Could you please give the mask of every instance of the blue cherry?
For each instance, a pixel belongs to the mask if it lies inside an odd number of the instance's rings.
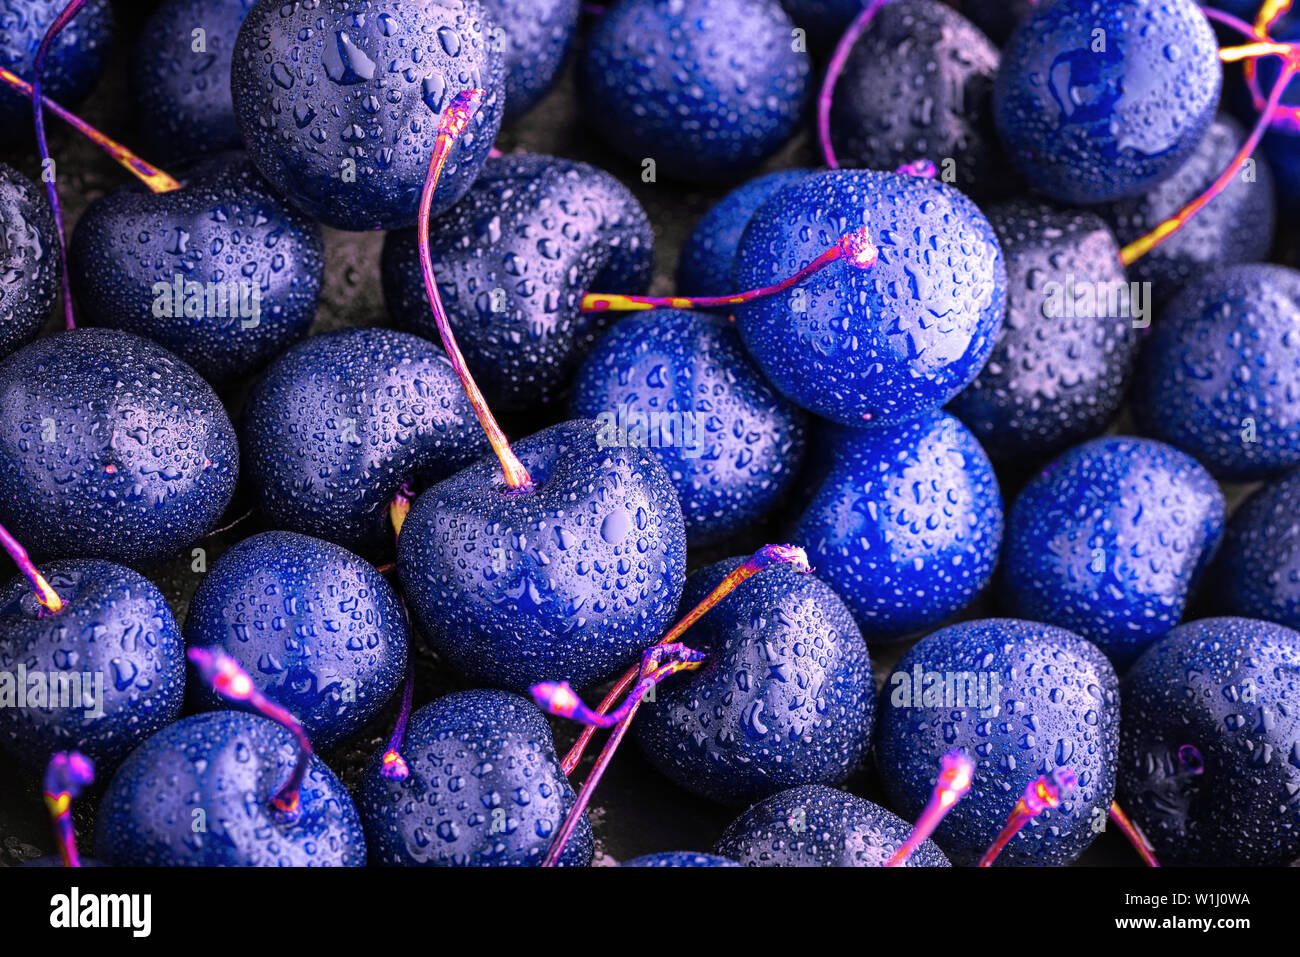
[[[0,359],[36,337],[49,314],[58,294],[61,269],[55,223],[48,202],[38,187],[11,166],[0,163],[0,277]]]
[[[702,217],[682,247],[677,272],[678,289],[685,296],[727,296],[735,291],[733,276],[736,253],[745,228],[760,207],[783,188],[804,178],[814,172],[806,168],[773,172],[754,178],[731,191]]]
[[[623,0],[607,10],[594,25],[580,64],[579,88],[586,117],[611,146],[640,165],[652,159],[655,172],[693,182],[734,179],[780,148],[796,131],[809,96],[811,67],[808,55],[795,40],[794,26],[777,0],[681,0],[672,4],[654,0]]]
[[[740,867],[737,862],[714,854],[690,852],[660,852],[639,857],[623,862],[622,867],[652,868],[675,867]]]
[[[39,568],[64,605],[57,614],[42,608],[26,579],[17,576],[0,589],[0,746],[37,774],[56,752],[76,749],[92,760],[104,782],[138,744],[180,717],[185,681],[181,634],[168,605],[158,588],[137,572],[104,560],[79,559],[45,563]],[[43,691],[44,703],[36,704],[31,697],[37,687]],[[27,686],[22,688],[21,674],[27,674]],[[72,699],[73,688],[79,689],[80,698]]]
[[[433,4],[388,0],[326,0],[317,4],[286,4],[278,0],[260,0],[247,15],[236,40],[231,71],[231,88],[238,126],[254,162],[272,185],[308,214],[327,225],[346,230],[388,229],[413,225],[441,113],[459,91],[472,86],[486,89],[486,97],[451,153],[433,201],[435,213],[448,209],[468,190],[492,147],[503,113],[505,71],[490,34],[494,24],[477,0]]]
[[[729,825],[713,849],[718,854],[748,866],[821,867],[882,867],[910,834],[911,825],[888,810],[862,798],[818,783],[786,789],[754,805]],[[932,840],[925,840],[905,865],[911,867],[947,867],[950,861]]]
[[[504,691],[472,690],[445,696],[413,713],[400,751],[409,773],[400,780],[384,776],[383,750],[376,753],[364,771],[359,802],[372,865],[433,866],[539,866],[576,797],[560,766],[549,726],[541,712],[528,700]],[[585,814],[559,860],[560,866],[587,866],[593,855],[593,835]]]
[[[746,228],[737,255],[734,277],[739,288],[750,289],[775,284],[812,262],[846,234],[865,225],[880,254],[869,269],[841,261],[828,266],[793,288],[737,307],[735,314],[747,346],[773,385],[802,407],[852,428],[897,423],[943,406],[975,377],[993,349],[1006,307],[1006,273],[1001,251],[990,224],[969,199],[950,186],[913,176],[866,170],[839,170],[811,176],[784,188],[760,208]]]
[[[471,372],[495,409],[526,409],[559,396],[566,389],[580,361],[610,317],[605,313],[580,311],[582,296],[589,291],[643,292],[652,278],[654,241],[647,216],[631,192],[614,177],[587,164],[526,153],[489,160],[467,196],[430,226],[430,252],[440,295]],[[391,232],[385,242],[381,267],[385,300],[395,326],[437,340],[438,334],[422,279],[415,229]]]
[[[679,496],[690,545],[712,544],[736,534],[760,520],[782,501],[795,483],[805,443],[806,414],[774,390],[750,360],[734,326],[721,316],[676,310],[635,313],[619,321],[600,338],[578,372],[569,405],[573,417],[599,419],[607,444],[626,442],[655,447]]]
[[[579,0],[481,0],[482,5],[502,33],[499,44],[503,49],[505,73],[505,123],[511,123],[529,112],[554,85],[574,44],[581,4]]]
[[[1009,511],[1000,582],[1003,600],[1011,614],[1068,628],[1098,644],[1119,667],[1131,663],[1148,644],[1164,635],[1181,621],[1191,588],[1217,548],[1224,526],[1224,496],[1209,474],[1190,457],[1162,443],[1136,438],[1102,438],[1077,446],[1050,463],[1023,489]]]
[[[947,407],[969,427],[995,462],[1041,460],[1104,430],[1121,410],[1138,357],[1140,324],[1150,321],[1151,298],[1133,301],[1115,237],[1098,216],[1082,210],[1062,210],[1030,199],[985,208],[1006,260],[1008,282],[1007,311],[1001,333],[987,363],[972,382]],[[1135,314],[1140,306],[1146,317]]]
[[[190,169],[181,188],[156,195],[137,183],[111,192],[91,205],[78,221],[70,246],[69,268],[78,303],[90,324],[122,329],[150,338],[185,360],[213,384],[224,385],[256,372],[306,333],[315,315],[324,274],[324,249],[320,226],[281,199],[242,153],[229,153],[203,161]]]
[[[902,814],[916,816],[930,799],[935,768],[944,753],[960,749],[976,763],[971,790],[941,821],[933,838],[957,865],[973,865],[998,836],[1018,798],[1038,776],[1069,767],[1078,783],[1058,807],[1044,811],[1009,842],[997,862],[1004,865],[1061,865],[1073,862],[1089,845],[1105,824],[1114,791],[1120,719],[1118,685],[1112,666],[1096,646],[1062,627],[1012,619],[989,619],[960,623],[934,633],[911,648],[896,665],[881,693],[876,739],[876,762],[887,793]]]
[[[966,606],[990,580],[996,564],[1003,523],[1002,496],[991,464],[973,435],[952,415],[936,411],[899,425],[859,430],[833,426],[821,439],[832,450],[828,472],[790,536],[804,546],[816,573],[836,590],[852,610],[868,642],[895,640],[939,623]]]
[[[231,499],[238,471],[239,452],[233,428],[217,395],[195,371],[163,348],[127,332],[88,328],[62,332],[37,340],[0,363],[0,521],[38,557],[99,557],[136,567],[172,557],[211,530]]]
[[[677,608],[685,577],[685,531],[677,496],[666,471],[653,450],[602,446],[596,421],[577,420],[550,427],[514,445],[514,452],[532,478],[530,488],[508,487],[496,459],[486,458],[424,492],[411,509],[398,540],[398,570],[414,620],[433,648],[470,680],[522,692],[539,682],[565,680],[581,690],[629,665],[667,629]]]
[[[1188,452],[1220,479],[1242,481],[1265,479],[1300,465],[1300,272],[1283,266],[1264,264],[1231,266],[1205,274],[1187,286],[1167,308],[1143,349],[1132,398],[1133,415],[1144,432]]]
[[[401,683],[407,661],[408,631],[405,615],[396,592],[373,566],[337,545],[295,533],[275,531],[254,535],[231,548],[213,564],[191,600],[183,631],[188,647],[219,646],[256,679],[264,695],[289,710],[300,722],[316,749],[326,749],[351,736],[379,713]],[[228,707],[223,698],[199,682],[192,697],[203,710]]]
[[[1275,622],[1293,629],[1300,629],[1300,523],[1300,472],[1293,472],[1253,492],[1234,512],[1211,576],[1220,605],[1232,614]]]
[[[268,368],[247,399],[241,430],[246,469],[259,509],[274,526],[334,542],[370,556],[386,548],[393,534],[387,508],[404,485],[420,486],[436,483],[489,451],[457,378],[440,347],[416,336],[384,329],[344,329],[311,338],[289,350]]]
[[[1037,6],[1013,34],[1004,51],[994,90],[995,120],[1012,160],[1033,186],[1055,200],[1073,204],[1102,203],[1140,194],[1172,175],[1192,155],[1214,119],[1223,80],[1215,34],[1194,0],[1058,0]]]
[[[1150,840],[1161,863],[1220,867],[1287,866],[1300,856],[1300,692],[1296,677],[1300,667],[1300,634],[1280,625],[1242,618],[1210,618],[1182,625],[1148,650],[1127,675],[1122,687],[1124,712],[1119,769],[1119,797],[1128,813]]]
[[[117,771],[98,808],[95,835],[96,856],[115,866],[364,866],[366,847],[359,816],[347,789],[320,759],[312,756],[301,790],[296,818],[286,822],[273,813],[270,802],[295,768],[297,752],[292,734],[269,719],[242,711],[218,711],[190,716],[158,732],[137,748]]]
[[[230,82],[233,49],[241,23],[257,0],[165,0],[145,22],[134,42],[129,78],[139,134],[149,156],[164,164],[230,149],[242,149],[243,143],[236,121]]]
[[[861,764],[870,744],[873,721],[874,680],[868,649],[848,609],[831,588],[815,577],[782,566],[755,577],[703,616],[690,630],[691,645],[710,655],[703,669],[666,680],[642,706],[633,728],[641,749],[654,766],[684,788],[717,802],[743,806],[795,785],[840,783]],[[682,609],[695,608],[741,561],[736,559],[715,563],[692,575],[683,594]]]

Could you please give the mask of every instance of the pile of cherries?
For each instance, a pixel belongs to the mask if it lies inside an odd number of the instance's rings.
[[[0,15],[0,136],[30,176],[0,162],[0,542],[19,572],[0,588],[0,751],[44,791],[60,855],[36,863],[81,864],[70,804],[93,807],[93,862],[108,865],[584,865],[611,862],[585,811],[629,730],[646,763],[678,788],[739,815],[712,844],[625,860],[625,866],[1071,864],[1112,824],[1148,864],[1283,865],[1300,861],[1300,274],[1286,264],[1300,202],[1300,12],[1287,0],[998,0],[444,0],[161,0],[134,39],[129,79],[139,155],[72,112],[98,87],[122,35],[108,0],[11,0]],[[311,334],[330,268],[339,231],[381,230],[385,325]],[[133,176],[64,226],[58,122],[70,124]],[[569,98],[607,166],[497,147],[546,98]],[[656,230],[641,200],[684,185],[716,200],[684,243],[674,282],[656,274]],[[180,562],[198,583],[180,623],[155,580]],[[377,741],[365,767],[336,775],[332,756]]]

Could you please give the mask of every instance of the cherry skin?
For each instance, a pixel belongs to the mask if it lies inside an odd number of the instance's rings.
[[[230,86],[238,125],[253,161],[276,189],[321,223],[344,230],[390,229],[413,225],[440,115],[452,96],[465,87],[482,87],[487,93],[467,129],[454,145],[433,200],[434,214],[448,209],[467,191],[486,159],[502,120],[505,69],[489,35],[494,25],[477,0],[454,4],[415,4],[399,0],[327,0],[319,4],[285,4],[277,0],[260,0],[248,14],[235,42]]]
[[[1053,199],[1070,204],[1103,203],[1142,193],[1174,173],[1194,152],[1215,117],[1223,79],[1215,34],[1194,0],[1124,0],[1100,5],[1090,0],[1061,0],[1037,6],[1018,28],[1005,48],[994,91],[995,119],[1009,155],[1031,185]]]
[[[607,313],[580,311],[581,299],[588,291],[642,293],[653,274],[653,237],[646,214],[629,190],[610,175],[586,164],[539,155],[509,155],[489,160],[466,197],[430,226],[430,251],[440,296],[470,370],[494,410],[522,410],[557,397],[566,388],[584,354],[610,318]],[[392,232],[386,237],[381,265],[385,301],[395,326],[436,341],[438,336],[420,269],[417,232],[412,229]]]
[[[410,510],[398,541],[398,571],[414,621],[434,649],[471,681],[523,692],[538,682],[566,680],[582,690],[630,665],[671,626],[685,579],[685,532],[680,505],[666,470],[651,449],[601,447],[597,422],[579,419],[550,427],[513,446],[535,485],[525,492],[506,487],[497,460],[486,458],[424,492]]]
[[[651,867],[655,868],[666,867],[737,867],[741,866],[735,861],[713,854],[690,852],[662,852],[643,856],[622,862],[621,867]]]
[[[965,196],[948,185],[912,176],[866,170],[838,170],[811,176],[781,190],[759,209],[745,230],[737,256],[734,277],[739,288],[750,289],[777,283],[813,261],[848,233],[865,225],[879,250],[878,260],[867,269],[840,260],[791,289],[738,306],[734,312],[747,347],[771,382],[797,404],[821,416],[851,427],[894,424],[943,406],[976,376],[995,344],[1006,306],[1006,274],[1002,254],[989,222]]]
[[[1300,792],[1300,770],[1295,759],[1300,722],[1295,674],[1300,665],[1300,634],[1281,625],[1241,618],[1207,618],[1181,626],[1147,651],[1128,674],[1122,686],[1125,719],[1121,735],[1119,799],[1153,845],[1162,864],[1226,867],[1287,866],[1300,856],[1297,797]]]
[[[42,94],[68,108],[73,108],[85,99],[97,85],[106,67],[114,38],[115,24],[109,0],[87,0],[86,4],[59,34],[48,50],[42,70]],[[0,66],[30,82],[39,48],[48,29],[67,5],[67,0],[23,0],[15,4],[8,4],[0,19]],[[0,85],[0,142],[32,137],[33,117],[31,101],[6,85]]]
[[[682,247],[677,272],[678,289],[686,296],[725,296],[736,292],[733,277],[735,255],[745,228],[758,209],[781,189],[810,175],[814,171],[807,169],[779,170],[757,177],[732,190],[703,216]]]
[[[324,750],[353,735],[377,715],[401,684],[407,661],[408,627],[396,591],[373,566],[337,545],[299,534],[274,530],[249,537],[228,550],[211,566],[191,601],[183,632],[189,647],[219,646],[257,680],[260,692],[286,708],[299,720],[315,748]],[[226,700],[201,682],[193,682],[192,700],[203,710],[231,707]]]
[[[58,296],[61,267],[58,255],[56,227],[49,205],[40,189],[15,169],[0,162],[0,278],[0,359],[11,353],[37,336]]]
[[[1207,274],[1187,286],[1166,309],[1143,350],[1131,404],[1140,429],[1191,454],[1221,480],[1248,481],[1268,478],[1300,465],[1300,305],[1300,271],[1272,264],[1230,266]]]
[[[1083,292],[1129,288],[1115,238],[1099,217],[1082,210],[1067,211],[1030,199],[985,208],[1006,260],[1008,281],[1007,313],[993,353],[976,378],[947,407],[971,429],[991,458],[998,462],[1040,461],[1104,430],[1117,415],[1128,390],[1140,344],[1132,309],[1111,309],[1109,294],[1101,291],[1090,305]]]
[[[953,625],[925,637],[902,657],[881,692],[876,739],[876,763],[892,805],[913,819],[930,799],[940,758],[952,750],[962,750],[976,763],[971,791],[943,818],[933,837],[956,865],[973,866],[998,835],[1017,797],[1039,776],[1058,767],[1072,768],[1079,781],[1058,808],[1047,810],[1009,842],[997,860],[998,865],[1058,866],[1073,862],[1093,841],[1113,799],[1119,731],[1119,695],[1114,669],[1095,645],[1060,627],[1012,619],[986,619]],[[977,685],[945,686],[935,677],[951,674],[972,677]],[[951,707],[965,691],[965,706]]]
[[[811,73],[809,56],[792,41],[794,27],[777,0],[685,0],[672,4],[649,0],[624,0],[608,9],[594,25],[580,63],[579,86],[585,116],[609,145],[638,164],[653,158],[657,173],[696,183],[733,179],[777,150],[796,131],[809,97]]]
[[[429,341],[400,332],[374,328],[341,330],[310,338],[289,350],[269,367],[250,393],[240,430],[247,474],[261,513],[277,527],[322,538],[371,558],[390,546],[393,530],[387,508],[406,483],[418,487],[437,482],[488,452],[488,447],[458,380],[441,349]]]
[[[764,572],[727,597],[691,627],[691,647],[710,653],[703,669],[666,679],[642,705],[633,729],[642,751],[657,769],[685,789],[715,801],[742,807],[789,787],[806,784],[838,784],[858,767],[869,748],[873,723],[874,679],[868,649],[849,611],[831,588],[816,578],[785,566]],[[690,576],[681,607],[691,609],[741,563],[742,558],[718,562]]]
[[[1179,624],[1193,584],[1208,563],[1223,534],[1225,507],[1223,494],[1207,472],[1190,457],[1165,444],[1142,438],[1100,438],[1073,448],[1046,466],[1022,491],[1009,510],[1000,582],[1002,599],[1012,615],[1065,627],[1096,643],[1119,667],[1127,666],[1151,643]]]
[[[104,782],[138,744],[180,717],[185,683],[181,634],[164,597],[152,583],[132,569],[94,558],[48,562],[39,568],[64,603],[62,610],[51,614],[39,604],[26,578],[19,575],[0,588],[0,672],[15,683],[6,690],[0,678],[0,702],[9,697],[8,706],[0,707],[0,746],[34,774],[39,774],[57,751],[77,750],[90,759]],[[16,670],[21,666],[31,675],[43,673],[51,695],[43,707],[32,704],[28,687],[28,707],[19,707],[11,696],[18,693]],[[53,674],[66,673],[80,675],[82,699],[69,704],[53,701]]]
[[[529,701],[506,691],[470,690],[443,697],[413,713],[400,751],[410,773],[401,781],[382,775],[384,748],[377,751],[364,771],[359,802],[372,865],[431,866],[539,866],[576,797],[560,767],[550,728],[541,712]],[[560,866],[585,866],[591,862],[594,838],[585,814],[561,857]]]
[[[1300,628],[1300,528],[1294,519],[1300,512],[1300,472],[1294,472],[1256,490],[1234,512],[1213,570],[1209,576],[1222,608],[1230,614],[1276,622],[1293,629]]]
[[[165,0],[145,22],[135,41],[128,75],[142,151],[153,160],[165,164],[226,150],[244,148],[231,98],[230,79],[233,49],[240,25],[257,0]],[[201,49],[193,49],[199,42],[193,31],[203,30]]]
[[[835,427],[825,431],[821,441],[832,449],[829,471],[790,537],[803,544],[817,573],[844,598],[869,642],[896,640],[941,622],[970,603],[993,576],[1003,525],[1002,497],[991,464],[974,437],[954,416],[936,411],[896,426],[859,430]]]
[[[784,790],[754,805],[730,824],[714,847],[715,853],[739,862],[742,866],[831,867],[883,867],[911,832],[911,826],[892,812],[860,797],[819,784],[811,784]],[[912,867],[947,867],[950,861],[932,840],[925,840],[904,866]]]
[[[625,441],[655,447],[676,489],[683,512],[689,545],[696,546],[720,542],[761,520],[783,500],[796,481],[805,443],[806,413],[775,391],[754,365],[733,325],[721,316],[677,310],[632,313],[604,333],[579,370],[570,401],[572,417],[600,419],[605,442],[615,445],[626,432]],[[652,417],[642,426],[625,421],[636,413]]]
[[[1272,248],[1277,207],[1274,177],[1270,165],[1261,153],[1254,156],[1253,177],[1248,180],[1243,173],[1232,178],[1227,187],[1193,217],[1179,231],[1129,267],[1129,276],[1135,281],[1152,283],[1157,307],[1164,308],[1177,292],[1212,268],[1266,260]],[[1110,224],[1122,246],[1148,233],[1210,187],[1231,161],[1247,135],[1240,125],[1225,113],[1215,120],[1191,157],[1167,179],[1140,196],[1099,207],[1095,211]]]
[[[0,363],[0,521],[37,557],[100,557],[135,567],[172,557],[207,533],[221,516],[233,493],[240,459],[235,432],[217,395],[193,369],[156,344],[123,331],[85,328],[62,332],[37,340]]]
[[[315,315],[324,273],[323,239],[319,226],[277,195],[243,153],[228,153],[198,163],[188,174],[181,189],[155,194],[136,183],[114,191],[94,202],[79,219],[71,240],[69,267],[77,300],[89,324],[121,329],[152,339],[176,354],[214,385],[225,385],[256,372],[306,334]],[[226,294],[224,309],[214,290],[220,284]],[[180,296],[175,292],[178,275],[182,284]]]
[[[992,115],[992,89],[1000,58],[998,50],[974,24],[939,0],[895,0],[879,10],[865,32],[854,43],[835,86],[830,115],[831,142],[840,165],[853,168],[894,169],[920,158],[940,164],[952,159],[953,165],[940,168],[945,181],[978,199],[1013,192],[1016,178],[1008,176]]]
[[[562,70],[574,43],[581,5],[579,0],[480,0],[499,31],[504,31],[505,103],[504,123],[511,123],[529,112],[554,85]]]
[[[98,808],[94,843],[96,856],[115,866],[364,866],[367,850],[359,816],[347,789],[320,759],[313,756],[301,789],[297,818],[283,823],[273,813],[269,802],[290,776],[298,754],[292,734],[269,719],[246,712],[218,711],[188,716],[149,738],[120,766]]]

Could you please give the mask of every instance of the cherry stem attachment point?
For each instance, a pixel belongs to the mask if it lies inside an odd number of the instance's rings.
[[[1071,768],[1057,768],[1048,774],[1041,776],[1028,784],[1024,793],[1013,808],[1002,830],[993,843],[979,860],[977,867],[990,867],[1006,845],[1030,820],[1050,808],[1056,808],[1073,790],[1077,783],[1077,777]]]
[[[63,602],[59,596],[31,560],[26,550],[3,525],[0,525],[0,544],[11,557],[20,570],[28,579],[32,585],[41,606],[51,614],[58,614],[63,609]]]
[[[55,839],[64,867],[81,867],[81,862],[77,849],[71,811],[71,805],[94,780],[94,764],[78,751],[55,753],[47,766],[43,784],[44,799],[52,821]]]
[[[817,132],[825,164],[832,169],[841,168],[831,141],[830,124],[830,115],[834,89],[853,47],[879,11],[890,0],[871,0],[850,24],[838,41],[828,65],[817,99]]]
[[[429,245],[430,216],[432,199],[451,149],[478,108],[484,93],[482,89],[470,89],[459,92],[444,110],[439,122],[435,143],[426,178],[421,194],[417,224],[417,235],[422,276],[436,326],[452,365],[502,467],[506,484],[510,490],[523,492],[534,486],[526,468],[513,452],[474,379],[453,334],[437,288]]]
[[[1118,827],[1148,867],[1160,867],[1153,848],[1141,830],[1131,820],[1120,807],[1117,802],[1112,802],[1109,809],[1109,817]]]
[[[585,312],[624,311],[641,311],[662,308],[685,309],[706,309],[733,306],[780,293],[800,283],[832,263],[841,260],[862,270],[874,266],[880,252],[870,238],[868,227],[864,227],[841,237],[837,243],[790,277],[776,284],[726,296],[702,297],[660,297],[589,293],[582,298],[581,309]]]
[[[408,650],[407,664],[403,681],[402,697],[399,713],[388,746],[381,759],[380,773],[387,779],[401,781],[408,777],[409,769],[400,752],[412,707],[414,687],[414,665],[412,653]]]
[[[805,550],[799,546],[770,544],[762,547],[734,570],[707,596],[664,635],[659,645],[675,644],[691,626],[748,578],[774,565],[789,564],[802,573],[812,572]],[[637,678],[638,666],[633,666],[615,684],[600,703],[595,713],[602,715],[607,714],[615,702]],[[588,726],[561,762],[561,768],[566,775],[572,775],[595,731],[595,726]]]
[[[395,538],[400,537],[402,527],[411,507],[414,496],[409,486],[404,482],[391,501],[388,507],[388,514],[394,530]]]
[[[944,755],[941,759],[940,771],[930,799],[918,818],[912,831],[902,845],[898,847],[885,864],[886,867],[903,866],[923,843],[929,838],[943,818],[969,791],[973,781],[974,763],[963,751],[955,750]]]
[[[258,713],[282,726],[292,734],[298,745],[298,755],[292,774],[286,783],[272,798],[270,804],[272,815],[279,823],[291,823],[299,817],[301,788],[313,754],[311,743],[303,727],[287,709],[267,698],[257,689],[251,678],[234,659],[219,647],[194,647],[187,650],[187,657],[199,672],[200,678],[222,697],[232,702],[246,704]]]
[[[181,188],[181,183],[159,168],[141,158],[126,147],[97,129],[47,96],[42,95],[42,101],[45,109],[73,127],[83,136],[97,145],[113,159],[155,193],[164,193]],[[28,98],[33,100],[33,86],[5,68],[0,68],[0,82]]]
[[[927,159],[917,159],[899,166],[894,173],[901,175],[910,175],[918,178],[929,179],[935,179],[939,173],[935,164]]]

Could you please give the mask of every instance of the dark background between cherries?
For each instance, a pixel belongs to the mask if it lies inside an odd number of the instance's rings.
[[[679,251],[697,220],[732,187],[698,190],[665,180],[643,183],[640,167],[617,156],[584,129],[575,90],[575,56],[571,56],[559,83],[529,114],[502,131],[495,145],[504,152],[538,152],[586,161],[615,174],[631,188],[648,213],[655,232],[656,275],[650,294],[671,295]],[[596,837],[596,867],[657,851],[710,849],[735,812],[684,792],[651,769],[634,748],[622,748],[596,793],[589,813]],[[383,232],[347,233],[325,228],[326,266],[319,310],[311,330],[313,334],[346,327],[384,325],[387,320],[378,271]],[[113,0],[113,10],[118,27],[112,56],[102,81],[78,111],[89,122],[151,159],[136,128],[126,78],[133,37],[157,3],[152,0]],[[83,209],[106,192],[126,182],[130,176],[95,147],[53,117],[46,118],[69,237]],[[38,785],[0,753],[0,867],[56,852]],[[350,742],[322,756],[352,790],[368,758],[390,734],[398,703],[396,698],[380,716]],[[783,540],[783,525],[798,514],[797,504],[777,509],[771,520],[720,546],[691,550],[689,571],[719,559],[749,553],[765,542]],[[190,553],[148,571],[181,623],[203,574],[192,572]],[[468,687],[416,639],[416,707],[449,692]],[[802,131],[751,176],[778,169],[820,166],[811,105]],[[1141,865],[1118,831],[1111,827],[1082,855],[1079,865]],[[562,403],[551,403],[520,417],[501,416],[508,435],[517,439],[567,417]],[[201,542],[208,567],[231,545],[262,529],[256,517]],[[1281,219],[1273,260],[1300,267],[1300,220]],[[0,150],[0,158],[39,183],[40,169],[33,141]],[[841,787],[887,805],[869,757],[867,765]],[[878,684],[911,643],[872,647]],[[79,839],[88,846],[96,802],[92,798],[73,805]],[[958,617],[969,620],[1001,613],[986,592]],[[1000,469],[1003,496],[1009,503],[1027,475]],[[554,720],[558,752],[562,754],[577,735],[576,725]],[[235,421],[250,381],[221,393]],[[241,485],[221,524],[246,513],[251,502]],[[1226,485],[1230,511],[1255,485]],[[0,555],[0,581],[17,573],[7,556]],[[57,306],[45,331],[54,331],[63,321]],[[1132,432],[1126,412],[1111,432]],[[592,751],[574,777],[581,780],[594,755]],[[1185,618],[1201,617],[1193,607]]]

